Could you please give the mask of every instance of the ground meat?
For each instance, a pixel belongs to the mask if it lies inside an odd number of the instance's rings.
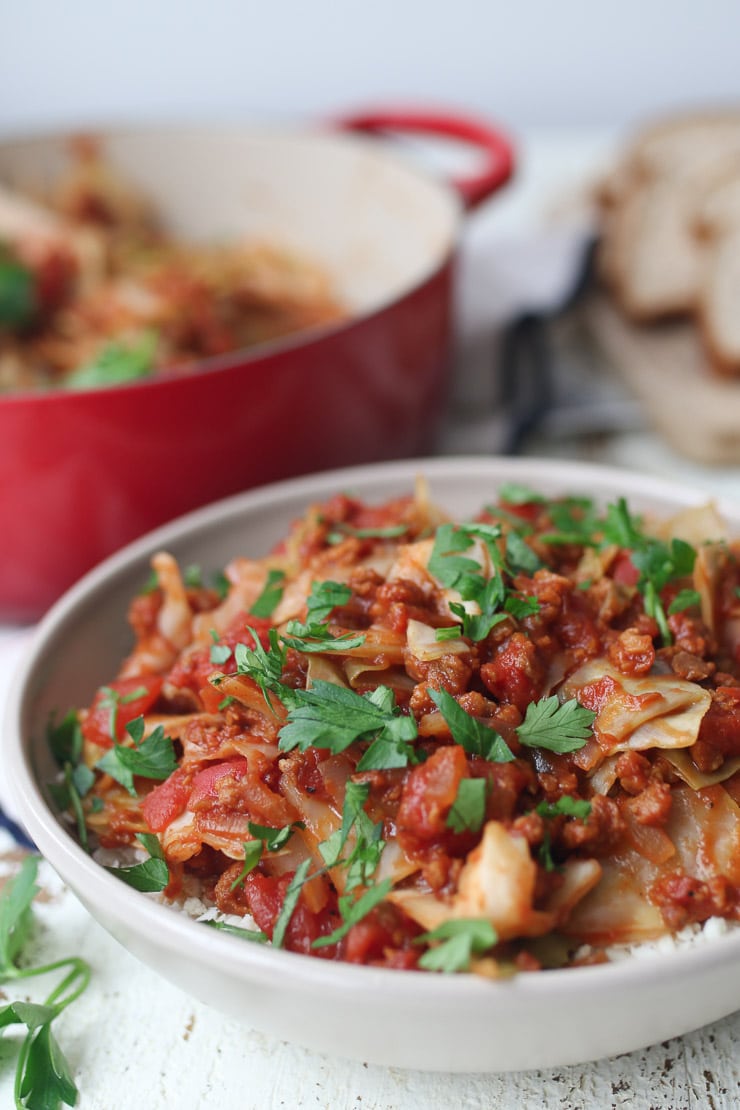
[[[413,678],[420,680],[412,693],[409,704],[410,710],[417,716],[434,711],[437,707],[427,692],[428,688],[445,690],[453,696],[463,693],[467,688],[473,670],[469,657],[451,654],[447,654],[438,659],[426,662],[411,658],[407,663],[407,670]]]
[[[703,660],[698,656],[679,649],[671,658],[671,666],[674,673],[680,678],[688,681],[701,682],[712,676],[716,668],[716,664],[711,661]]]
[[[640,793],[629,800],[628,804],[633,817],[639,824],[653,827],[665,825],[670,815],[671,807],[671,788],[667,783],[657,782],[652,782]]]
[[[619,755],[615,768],[617,776],[624,791],[631,795],[637,795],[646,789],[653,775],[653,766],[646,757],[635,751],[627,751]]]
[[[681,873],[676,873],[655,881],[649,892],[650,900],[659,908],[667,925],[671,930],[676,931],[691,923],[702,922],[715,915],[727,916],[730,911],[733,917],[738,917],[736,897],[724,876],[716,876],[705,882]]]
[[[627,676],[637,676],[645,674],[651,670],[655,660],[655,650],[652,639],[648,634],[638,632],[633,628],[628,628],[620,633],[616,640],[609,646],[608,655],[610,662],[623,674]]]
[[[568,852],[578,851],[582,854],[598,857],[608,855],[615,850],[624,836],[625,824],[616,801],[606,796],[596,795],[591,801],[591,811],[586,821],[568,820],[563,826],[556,840],[557,846]]]
[[[481,664],[480,675],[483,682],[492,695],[504,704],[512,703],[523,713],[530,702],[538,699],[544,681],[544,667],[534,643],[521,632],[515,632],[503,646],[499,649],[491,662]]]

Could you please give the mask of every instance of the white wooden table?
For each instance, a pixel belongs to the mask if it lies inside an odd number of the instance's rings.
[[[90,989],[60,1018],[58,1033],[79,1085],[81,1110],[268,1110],[310,1108],[325,1110],[506,1110],[523,1107],[563,1110],[628,1107],[638,1110],[740,1107],[740,1014],[682,1038],[629,1055],[582,1066],[506,1075],[451,1075],[408,1072],[320,1056],[254,1032],[186,996],[131,957],[94,922],[48,868],[41,873],[53,896],[38,909],[40,923],[32,955],[45,960],[82,953],[93,967]],[[502,202],[499,210],[479,215],[470,230],[478,235],[477,266],[481,263],[480,235],[506,234],[527,224],[545,194],[578,181],[608,148],[602,135],[539,136],[524,142],[524,169],[520,183]],[[740,472],[705,471],[676,458],[648,434],[614,437],[597,448],[592,444],[553,444],[553,453],[595,458],[684,480],[714,493],[740,496]],[[447,449],[495,450],[496,419],[483,426],[452,429]],[[0,710],[3,704],[9,666],[22,650],[27,631],[0,627]],[[12,1107],[14,1041],[0,1037],[0,1108]],[[8,840],[0,838],[0,882],[10,866]],[[467,271],[467,291],[480,286],[480,274]],[[461,307],[469,325],[472,311],[469,303]],[[0,769],[0,798],[8,790]],[[604,999],[604,1020],[608,1022],[608,999]]]

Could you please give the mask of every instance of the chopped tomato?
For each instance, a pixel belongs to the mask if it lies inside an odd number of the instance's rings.
[[[243,758],[237,758],[232,760],[214,763],[200,771],[194,776],[190,798],[190,804],[194,808],[207,799],[215,800],[218,796],[218,783],[227,776],[236,779],[242,779],[247,773],[248,767],[247,760]]]
[[[312,912],[307,905],[302,890],[285,931],[284,946],[287,950],[332,959],[336,954],[336,945],[312,949],[313,941],[331,932],[339,920],[336,910],[336,898],[332,899],[328,905],[318,913]],[[244,879],[244,889],[249,911],[262,931],[271,939],[283,904],[288,886],[295,873],[287,873],[279,877],[267,876],[255,870]]]
[[[424,763],[413,768],[404,786],[398,813],[397,823],[400,839],[407,833],[418,840],[429,841],[447,835],[446,818],[456,798],[460,781],[469,776],[467,759],[464,749],[457,743],[437,749]]]
[[[630,551],[620,551],[612,563],[611,571],[611,575],[614,581],[622,585],[631,586],[636,586],[640,576],[640,572],[634,564],[631,555]]]
[[[163,782],[152,789],[143,800],[141,806],[144,818],[152,832],[158,833],[167,828],[173,820],[185,811],[191,792],[190,775],[180,767]]]
[[[81,727],[85,739],[102,747],[111,747],[113,742],[111,732],[112,722],[115,721],[116,740],[121,741],[126,736],[126,725],[150,710],[159,696],[163,682],[162,677],[157,675],[147,675],[113,681],[107,686],[98,690],[88,714]]]

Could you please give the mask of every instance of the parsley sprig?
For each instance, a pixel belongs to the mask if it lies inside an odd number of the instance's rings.
[[[419,958],[419,966],[427,970],[451,973],[468,971],[474,955],[482,954],[494,946],[498,940],[497,932],[489,921],[481,918],[460,918],[448,921],[433,930],[424,933],[416,939],[415,943],[423,943],[436,942]]]
[[[666,613],[660,597],[661,591],[669,582],[692,574],[696,557],[696,550],[686,541],[674,537],[668,544],[643,532],[640,519],[630,513],[625,498],[620,498],[616,503],[608,506],[604,530],[604,539],[630,550],[632,562],[640,574],[636,587],[642,593],[646,613],[657,621],[664,645],[669,645],[672,641]]]
[[[311,592],[307,600],[307,618],[305,622],[295,620],[289,621],[281,639],[286,645],[302,652],[346,651],[361,646],[365,641],[365,635],[348,633],[337,636],[330,631],[327,622],[334,609],[347,603],[351,599],[352,591],[348,586],[329,580],[313,583]]]
[[[0,982],[7,983],[64,970],[64,975],[42,1004],[19,1000],[0,1004],[0,1030],[15,1025],[26,1026],[26,1033],[21,1044],[16,1064],[14,1099],[16,1110],[56,1110],[61,1105],[75,1106],[78,1092],[68,1062],[52,1030],[53,1021],[87,988],[91,973],[89,965],[80,957],[69,957],[39,966],[19,966],[19,959],[30,937],[32,929],[32,902],[39,889],[36,883],[39,859],[29,855],[24,860],[17,875],[8,882],[0,894]]]
[[[596,715],[593,711],[582,706],[574,699],[567,700],[561,704],[555,694],[530,703],[527,707],[524,720],[516,729],[520,742],[526,746],[542,748],[561,754],[580,750],[592,734],[592,725]]]
[[[469,523],[462,525],[445,524],[438,527],[427,570],[446,588],[455,589],[460,595],[462,602],[450,602],[450,610],[461,620],[463,634],[475,642],[485,639],[496,625],[511,615],[518,618],[539,611],[539,604],[535,598],[521,599],[506,581],[505,575],[511,576],[520,571],[532,575],[541,565],[539,558],[520,536],[512,532],[507,535],[504,557],[497,546],[503,532],[498,524]],[[464,554],[472,547],[476,538],[482,541],[490,558],[493,573],[487,578],[477,561]]]
[[[178,765],[173,742],[165,733],[161,725],[157,726],[148,737],[144,738],[145,725],[143,716],[139,716],[125,726],[133,743],[133,747],[114,742],[113,746],[97,761],[96,767],[109,775],[122,785],[132,796],[137,797],[134,781],[134,776],[161,781],[167,779],[176,769]]]

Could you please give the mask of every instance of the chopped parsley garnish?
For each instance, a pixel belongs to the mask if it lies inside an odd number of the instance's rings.
[[[463,972],[468,970],[473,956],[482,954],[494,946],[498,940],[496,931],[490,922],[481,918],[460,918],[445,922],[437,928],[423,934],[416,939],[415,943],[440,942],[431,947],[419,958],[419,966],[427,970],[449,973]]]
[[[272,940],[273,945],[278,948],[282,947],[288,926],[299,899],[301,890],[310,877],[308,873],[311,865],[311,860],[307,859],[299,865],[290,881],[286,890],[282,906],[274,926]]]
[[[19,262],[4,246],[0,246],[0,333],[4,330],[20,330],[30,323],[38,310],[36,283],[32,272]]]
[[[137,890],[144,892],[160,892],[165,889],[169,882],[169,870],[159,841],[156,835],[148,833],[139,833],[137,838],[149,853],[149,859],[133,865],[121,867],[106,867],[106,870]]]
[[[222,666],[232,657],[232,648],[227,644],[213,644],[210,650],[209,658],[212,663],[217,666]]]
[[[509,532],[506,543],[507,559],[501,555],[497,543],[503,533],[498,525],[469,523],[461,526],[446,524],[438,527],[433,549],[428,564],[428,571],[445,587],[459,591],[462,602],[450,602],[450,611],[460,618],[463,635],[477,643],[486,638],[495,625],[518,612],[528,615],[539,610],[539,603],[534,599],[529,599],[524,610],[522,600],[510,591],[504,580],[504,572],[511,574],[520,569],[532,575],[541,565],[537,556],[519,536]],[[476,538],[482,541],[488,551],[493,573],[486,579],[478,562],[461,553],[469,549]]]
[[[283,594],[283,583],[285,579],[285,573],[277,569],[269,569],[265,585],[249,611],[251,615],[261,618],[269,618],[272,614],[282,598]]]
[[[39,889],[36,884],[38,861],[36,856],[26,856],[17,875],[8,881],[0,893],[0,983],[7,983],[64,970],[62,979],[42,1004],[25,1001],[6,1001],[7,995],[3,992],[0,1007],[0,1030],[16,1025],[25,1026],[27,1031],[21,1042],[15,1070],[14,1101],[17,1109],[57,1110],[60,1104],[75,1106],[78,1093],[68,1062],[52,1030],[53,1021],[86,989],[90,979],[90,966],[81,958],[69,957],[44,965],[19,966],[19,961],[32,930],[32,902]]]
[[[244,864],[240,873],[230,885],[230,891],[234,891],[239,886],[243,884],[245,878],[252,872],[259,862],[262,856],[263,844],[259,838],[253,840],[243,842],[244,854]]]
[[[695,548],[685,541],[675,538],[668,543],[647,535],[642,531],[640,518],[630,515],[625,498],[620,498],[617,503],[608,507],[604,531],[605,539],[630,550],[631,560],[640,575],[636,586],[643,596],[645,612],[657,622],[664,645],[670,644],[672,639],[660,593],[669,581],[692,575],[696,554]]]
[[[670,615],[683,611],[689,608],[701,606],[701,597],[697,590],[687,588],[679,591],[669,606],[668,613]]]
[[[318,938],[311,943],[313,948],[325,947],[336,943],[344,937],[352,927],[365,917],[368,913],[386,897],[392,886],[392,879],[386,879],[381,882],[368,888],[359,898],[355,899],[349,893],[339,897],[338,902],[339,911],[342,917],[342,924],[329,934]]]
[[[338,636],[333,635],[329,629],[326,622],[334,609],[347,603],[351,598],[352,592],[349,586],[329,580],[313,583],[311,593],[307,601],[307,618],[305,622],[295,620],[289,621],[281,640],[290,647],[305,652],[345,651],[361,646],[365,640],[365,635],[348,633]]]
[[[111,342],[102,348],[91,362],[66,375],[63,384],[70,389],[82,389],[103,387],[131,382],[148,376],[154,368],[157,345],[157,333],[150,331],[141,335],[136,343],[126,344],[119,342]]]
[[[214,919],[208,919],[201,922],[203,924],[212,928],[237,937],[245,941],[261,944],[266,944],[270,941],[265,933],[260,930],[253,930],[233,925],[229,923]]]
[[[409,527],[405,524],[400,524],[378,527],[357,528],[345,523],[336,525],[334,530],[326,535],[326,542],[331,545],[336,545],[348,537],[354,537],[360,539],[374,539],[397,538],[405,534]]]
[[[457,624],[453,626],[436,628],[435,631],[435,640],[438,642],[444,642],[455,639],[459,639],[461,630]]]
[[[519,739],[524,746],[544,748],[560,754],[580,750],[592,734],[592,725],[596,715],[593,711],[582,706],[573,698],[560,704],[556,695],[552,695],[528,704],[523,722],[516,729]]]
[[[82,760],[83,742],[82,734],[76,711],[70,710],[58,725],[50,721],[47,730],[47,737],[50,748],[63,773],[63,782],[50,785],[49,790],[59,808],[63,810],[71,809],[74,815],[81,844],[86,851],[88,847],[88,833],[81,799],[89,792],[94,780],[94,774]]]
[[[254,839],[243,842],[244,856],[244,865],[239,875],[230,885],[230,890],[234,891],[254,869],[260,861],[264,849],[271,852],[279,851],[289,840],[296,828],[303,827],[302,823],[298,822],[279,828],[264,826],[249,821],[248,830]]]
[[[384,766],[404,766],[416,758],[410,743],[418,736],[415,718],[401,714],[396,705],[393,690],[381,685],[369,694],[360,695],[349,689],[316,679],[310,690],[297,689],[291,692],[287,724],[279,732],[279,748],[285,752],[297,748],[303,752],[310,747],[326,748],[337,754],[359,740],[373,740],[357,769],[368,770],[368,762],[376,769],[382,756]]]
[[[278,694],[285,689],[281,683],[282,672],[285,661],[286,651],[280,646],[277,630],[269,629],[269,650],[265,650],[253,628],[247,628],[253,638],[255,647],[251,648],[242,643],[237,644],[234,650],[234,655],[238,674],[245,674],[253,680],[262,692],[268,707],[272,705],[270,693]]]
[[[585,800],[577,799],[569,795],[563,795],[553,803],[543,801],[536,806],[536,813],[545,818],[553,818],[559,816],[568,816],[580,819],[586,819],[591,813],[591,803]]]
[[[114,742],[113,746],[98,760],[96,767],[110,775],[135,797],[134,776],[163,781],[177,769],[177,761],[173,741],[165,734],[162,726],[158,725],[148,737],[144,739],[144,719],[140,716],[127,724],[126,729],[133,742],[133,747]]]
[[[522,571],[531,577],[543,565],[536,553],[529,546],[516,532],[508,532],[506,539],[506,562],[512,572]]]
[[[371,789],[367,783],[356,783],[350,780],[346,786],[341,826],[325,841],[318,846],[327,867],[332,868],[341,865],[347,868],[346,890],[350,890],[359,885],[368,885],[378,865],[385,843],[382,838],[382,822],[374,824],[363,808]],[[348,840],[354,830],[354,845],[348,857],[341,858]]]
[[[488,793],[488,784],[486,779],[480,778],[467,778],[460,781],[456,797],[447,817],[446,824],[456,833],[461,833],[467,831],[475,832],[479,831],[485,821],[486,805]]]
[[[511,762],[514,756],[503,738],[494,729],[489,727],[467,713],[447,691],[428,688],[427,692],[439,709],[447,724],[455,741],[461,745],[469,755],[477,755],[491,762]]]
[[[518,506],[533,504],[541,504],[545,503],[545,498],[540,494],[523,484],[511,482],[505,483],[499,488],[499,495],[500,499],[507,504]]]

